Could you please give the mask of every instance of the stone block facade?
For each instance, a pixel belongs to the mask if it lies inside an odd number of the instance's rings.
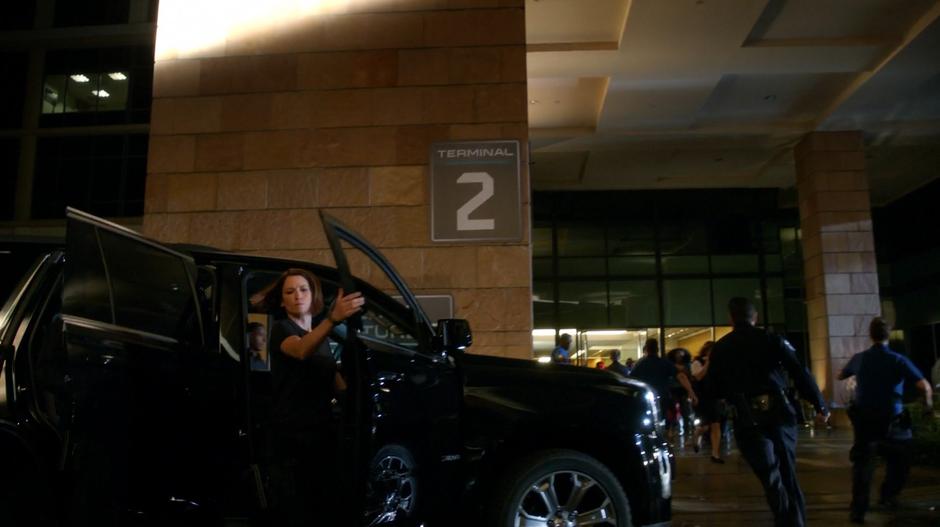
[[[183,9],[181,0],[163,0],[158,25],[151,136],[143,232],[158,239],[333,264],[316,212],[325,208],[380,247],[419,294],[452,294],[456,316],[469,319],[475,334],[475,353],[530,358],[532,323],[530,254],[524,0],[353,0],[328,4],[319,12],[284,17],[275,11],[258,17],[258,23],[229,28],[223,41],[200,47],[174,41],[174,21],[163,13]],[[525,237],[518,243],[472,244],[432,244],[429,231],[429,145],[437,141],[515,139],[522,145],[522,212]],[[366,262],[353,258],[351,263],[361,278],[387,286]]]
[[[807,135],[796,148],[797,184],[800,211],[812,372],[829,399],[838,403],[847,400],[836,377],[850,356],[869,347],[868,326],[871,319],[881,313],[868,186],[865,171],[861,132],[815,132]]]

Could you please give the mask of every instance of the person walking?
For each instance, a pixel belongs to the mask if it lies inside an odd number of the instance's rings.
[[[696,414],[699,418],[700,422],[694,433],[694,446],[696,452],[700,451],[702,438],[706,430],[709,432],[711,456],[711,462],[718,464],[724,464],[720,449],[721,443],[722,429],[725,419],[722,401],[711,398],[704,388],[709,365],[709,357],[715,343],[707,340],[702,346],[697,356],[691,363],[691,372],[693,380],[693,387],[699,398],[699,403],[696,409]]]
[[[910,415],[903,409],[902,399],[906,382],[914,385],[924,394],[925,412],[932,413],[933,407],[931,386],[924,376],[908,358],[891,350],[888,344],[891,327],[884,319],[877,317],[870,322],[869,332],[873,345],[868,349],[854,355],[839,374],[839,379],[844,380],[854,376],[856,383],[855,396],[848,413],[853,426],[854,440],[850,453],[852,464],[852,495],[850,519],[853,523],[862,523],[869,506],[869,498],[876,458],[879,453],[886,461],[886,473],[880,492],[880,503],[891,508],[897,507],[897,498],[905,483],[910,468],[909,445],[912,435]]]
[[[551,357],[552,362],[562,364],[570,364],[571,360],[570,353],[570,348],[572,341],[571,334],[565,333],[559,336],[557,345],[552,352]]]
[[[670,389],[670,383],[674,380],[679,382],[683,387],[688,398],[692,400],[693,404],[697,404],[697,399],[688,380],[684,375],[680,375],[675,364],[668,360],[659,356],[658,340],[650,337],[643,346],[644,357],[638,361],[631,372],[630,377],[646,382],[650,386],[659,398],[662,416],[667,419],[668,434],[674,437],[674,430],[677,424],[676,418],[678,414],[676,407],[676,402],[673,398]]]
[[[802,396],[814,405],[819,422],[828,422],[829,412],[813,377],[797,360],[794,349],[785,339],[755,327],[758,315],[755,305],[746,298],[736,297],[729,300],[728,309],[734,330],[716,343],[710,356],[706,387],[710,397],[727,400],[736,410],[734,430],[738,448],[760,481],[777,527],[802,527],[805,523],[805,501],[796,476],[795,451],[797,436],[796,413],[783,391],[787,388],[784,372],[788,373]]]
[[[606,370],[616,373],[625,377],[629,376],[630,372],[624,364],[620,363],[621,353],[619,349],[610,349],[609,354],[610,364],[606,368]]]

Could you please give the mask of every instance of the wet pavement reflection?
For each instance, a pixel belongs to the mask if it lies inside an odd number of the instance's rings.
[[[698,455],[689,448],[678,451],[678,464],[673,496],[673,527],[714,526],[760,526],[773,524],[760,484],[746,463],[734,449],[725,457],[726,465],[710,463],[707,446]],[[848,455],[852,440],[852,430],[843,428],[817,433],[807,429],[801,432],[798,447],[798,475],[806,498],[808,524],[832,526],[852,525],[848,520],[851,491],[851,466]],[[940,469],[914,467],[907,484],[900,497],[900,507],[892,512],[876,505],[867,515],[865,525],[878,526],[940,526]],[[873,486],[873,494],[883,479],[883,467],[878,467]]]

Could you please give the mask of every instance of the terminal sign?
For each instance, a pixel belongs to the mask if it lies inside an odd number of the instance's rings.
[[[520,165],[518,141],[480,141],[476,142],[449,142],[432,144],[430,153],[431,219],[431,241],[520,241],[521,235]]]

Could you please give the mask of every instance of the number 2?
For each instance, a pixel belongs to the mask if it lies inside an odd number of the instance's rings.
[[[457,231],[465,231],[492,230],[495,228],[495,219],[470,219],[469,216],[494,195],[494,182],[492,176],[486,172],[468,172],[463,174],[456,180],[458,184],[467,184],[476,183],[482,186],[481,190],[457,210]]]

